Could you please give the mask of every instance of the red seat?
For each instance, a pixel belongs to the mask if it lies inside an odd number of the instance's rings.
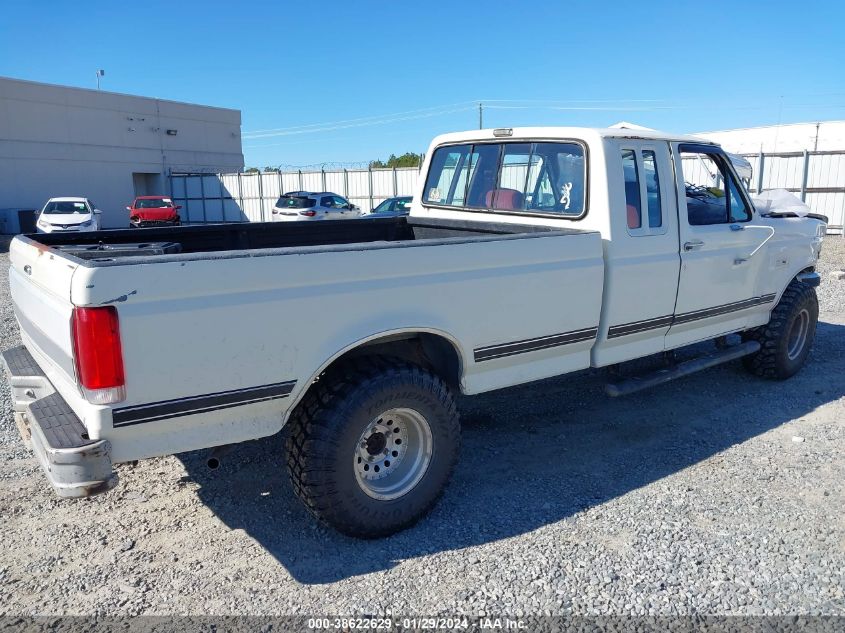
[[[512,189],[496,189],[488,191],[485,197],[485,207],[490,208],[504,210],[522,210],[524,199],[522,192]]]
[[[641,220],[639,210],[633,205],[627,204],[627,222],[628,228],[634,229],[641,228]]]

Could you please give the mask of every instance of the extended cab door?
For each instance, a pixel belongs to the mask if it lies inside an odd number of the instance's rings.
[[[592,351],[592,365],[604,366],[664,351],[665,336],[671,326],[676,300],[680,264],[674,175],[669,143],[665,141],[626,138],[609,140],[605,144],[609,201],[609,239],[605,241],[605,279],[599,341]]]
[[[751,313],[774,300],[774,296],[757,297],[754,289],[764,257],[761,252],[753,253],[768,237],[768,233],[750,225],[753,215],[753,208],[728,159],[718,147],[705,144],[674,143],[673,147],[677,177],[676,182],[679,205],[679,225],[681,270],[673,324],[667,336],[667,347],[672,348],[745,328]]]

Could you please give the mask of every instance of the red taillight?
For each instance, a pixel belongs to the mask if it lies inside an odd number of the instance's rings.
[[[316,216],[316,211],[312,210],[308,210],[306,211],[300,211],[299,214],[300,215],[308,217],[312,217]]]
[[[78,378],[88,401],[95,404],[106,404],[122,401],[125,397],[125,380],[117,311],[113,306],[90,308],[75,308],[72,317],[72,332],[74,357]]]

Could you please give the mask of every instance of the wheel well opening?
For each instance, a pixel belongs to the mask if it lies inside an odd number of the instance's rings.
[[[462,367],[460,356],[452,343],[443,336],[422,332],[389,336],[368,342],[347,352],[333,361],[329,368],[348,359],[364,356],[388,356],[401,359],[428,369],[440,377],[454,390],[459,390]]]
[[[331,373],[335,368],[352,359],[370,356],[383,356],[397,358],[425,368],[443,379],[453,392],[459,393],[463,367],[460,354],[450,340],[440,335],[423,332],[390,335],[370,341],[346,352],[335,359],[320,373],[318,380]],[[305,391],[291,410],[292,413],[309,400],[308,396],[315,389],[316,379]]]
[[[351,359],[372,356],[384,356],[397,358],[428,369],[444,380],[451,389],[459,392],[462,369],[462,362],[459,354],[454,345],[446,338],[440,335],[423,332],[390,335],[369,341],[347,351],[335,359],[321,372],[321,376],[331,372],[335,368]]]

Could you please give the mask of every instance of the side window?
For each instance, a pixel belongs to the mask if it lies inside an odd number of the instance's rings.
[[[752,217],[751,210],[747,207],[731,172],[727,169],[724,157],[716,152],[710,153],[695,146],[691,147],[680,146],[683,175],[685,184],[688,219],[689,225],[710,225],[749,221]]]
[[[663,223],[660,187],[655,154],[653,150],[643,150],[642,154],[643,160],[643,172],[646,188],[649,228],[657,228],[662,227]]]
[[[337,196],[332,196],[333,203],[336,208],[346,209],[349,203],[344,198]]]
[[[622,151],[622,158],[626,203],[626,209],[627,225],[629,229],[639,229],[642,225],[642,213],[639,176],[635,151],[626,149]]]
[[[635,236],[656,235],[665,233],[663,226],[662,204],[656,155],[655,150],[646,150],[622,149],[621,153],[626,204],[626,221],[629,234]]]
[[[325,196],[321,198],[320,206],[324,207],[325,208],[332,208],[333,206],[333,201],[332,197],[328,196]]]
[[[729,200],[729,217],[731,223],[740,222],[746,222],[752,220],[752,214],[746,205],[742,197],[738,192],[737,185],[732,175],[728,175],[728,181]]]

